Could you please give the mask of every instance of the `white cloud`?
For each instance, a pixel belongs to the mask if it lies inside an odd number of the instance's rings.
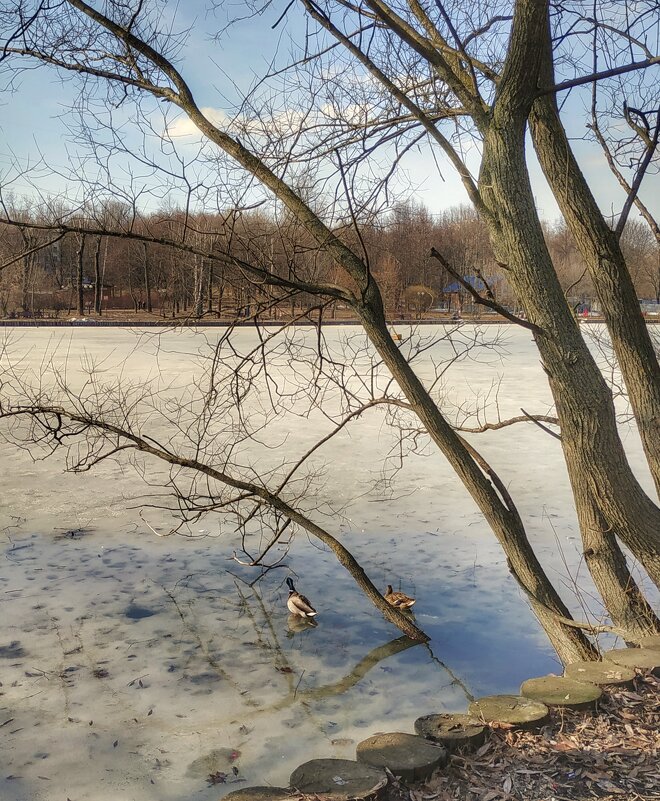
[[[195,137],[202,137],[201,133],[192,121],[186,114],[182,113],[173,120],[167,124],[167,134],[172,138]],[[223,110],[210,107],[201,107],[201,111],[208,120],[219,127],[227,128],[230,124],[230,120]]]

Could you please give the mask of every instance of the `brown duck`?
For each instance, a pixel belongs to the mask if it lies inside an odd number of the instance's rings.
[[[386,591],[384,595],[385,600],[392,606],[401,610],[409,609],[416,603],[416,599],[409,596],[402,592],[397,592],[393,591],[392,585],[387,585]]]

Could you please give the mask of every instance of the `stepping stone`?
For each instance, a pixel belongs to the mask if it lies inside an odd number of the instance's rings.
[[[436,768],[445,764],[448,758],[446,749],[416,735],[396,732],[376,734],[358,744],[356,751],[358,760],[378,768],[388,768],[394,775],[399,776],[406,781],[420,781],[430,776]]]
[[[362,799],[374,794],[387,783],[387,777],[384,771],[370,765],[350,760],[340,759],[315,759],[305,763],[294,770],[290,778],[291,790],[307,794],[318,794],[331,801],[345,801],[356,798]]]
[[[641,647],[660,648],[660,635],[651,635],[641,639],[638,644]]]
[[[477,748],[485,741],[487,727],[477,719],[465,714],[436,714],[421,717],[416,720],[414,726],[417,734],[428,739],[443,744],[450,752],[459,747],[468,748]]]
[[[581,661],[566,665],[564,673],[565,677],[588,682],[601,686],[616,686],[620,688],[632,688],[635,675],[635,670],[608,662]]]
[[[633,668],[652,671],[656,676],[660,676],[660,648],[654,647],[645,647],[641,648],[628,648],[611,650],[603,653],[603,659],[625,667]]]
[[[251,787],[246,787],[233,791],[223,797],[223,801],[281,801],[291,798],[292,792],[287,788],[268,786],[255,786]]]
[[[584,709],[594,706],[602,695],[602,690],[594,684],[565,677],[551,675],[530,679],[522,683],[520,690],[521,694],[546,705],[572,709]]]
[[[526,697],[513,695],[495,695],[483,697],[470,703],[469,714],[488,723],[504,723],[521,728],[533,728],[543,725],[549,716],[549,711],[546,705]]]

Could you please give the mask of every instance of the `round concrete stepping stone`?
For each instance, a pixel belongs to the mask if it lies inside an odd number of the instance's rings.
[[[532,699],[521,696],[511,695],[495,695],[483,697],[470,703],[469,714],[488,723],[505,723],[521,728],[533,728],[544,724],[550,713],[546,705]]]
[[[419,736],[400,732],[393,732],[374,735],[358,744],[356,750],[357,760],[379,768],[387,768],[395,775],[407,781],[420,781],[430,776],[437,767],[446,764],[448,758],[446,749]]]
[[[470,748],[477,748],[485,741],[487,727],[476,718],[463,714],[435,714],[421,717],[416,720],[414,726],[417,734],[428,739],[442,744],[451,751],[459,747]]]
[[[319,794],[332,801],[345,801],[356,798],[365,798],[373,794],[387,783],[387,777],[384,771],[365,763],[342,759],[315,759],[305,763],[294,770],[290,778],[291,789],[307,794]]]
[[[233,791],[223,797],[223,801],[280,801],[291,798],[291,791],[287,788],[268,786],[255,786],[251,787],[246,787]]]
[[[635,668],[642,670],[651,670],[656,676],[660,676],[660,648],[648,647],[642,648],[629,648],[609,650],[603,653],[603,659],[625,667]]]
[[[660,635],[651,635],[641,639],[638,643],[640,647],[660,648]]]
[[[588,682],[601,686],[616,686],[620,688],[631,688],[636,674],[634,670],[609,662],[580,661],[566,665],[564,673],[565,677]]]
[[[565,677],[551,675],[542,677],[533,678],[523,682],[520,689],[520,694],[549,706],[554,706],[572,709],[584,709],[594,706],[602,695],[602,690],[594,684]]]

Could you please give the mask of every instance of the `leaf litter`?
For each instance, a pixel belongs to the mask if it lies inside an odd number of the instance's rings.
[[[660,681],[652,675],[636,679],[635,691],[606,690],[596,711],[553,710],[550,722],[539,731],[521,731],[502,725],[491,729],[489,740],[474,753],[458,753],[451,755],[449,764],[423,784],[414,786],[409,792],[410,801],[590,801],[596,799],[607,801],[660,801]]]

